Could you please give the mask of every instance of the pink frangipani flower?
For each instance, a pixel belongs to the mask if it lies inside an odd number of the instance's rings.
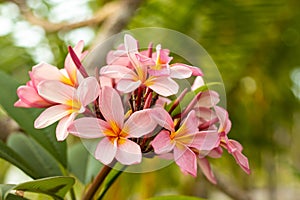
[[[175,131],[176,122],[174,122],[169,114],[164,109],[160,108],[155,108],[156,113],[152,116],[157,122],[161,126],[165,128],[157,135],[151,143],[153,147],[156,154],[162,154],[167,153],[173,150],[174,159],[176,163],[181,169],[183,171],[195,176],[197,175],[197,153],[204,151],[209,151],[215,147],[217,143],[218,139],[218,133],[215,131],[198,131],[198,124],[196,116],[195,111],[191,111],[181,124],[179,128]]]
[[[104,87],[101,91],[101,96],[99,104],[100,106],[100,110],[105,120],[90,117],[82,118],[75,120],[68,129],[71,134],[83,138],[102,138],[102,139],[97,146],[95,153],[96,158],[106,165],[110,164],[114,159],[114,158],[122,164],[127,165],[136,164],[141,162],[142,156],[140,146],[131,140],[129,138],[138,138],[153,131],[157,124],[151,117],[152,110],[146,109],[135,112],[125,121],[124,110],[121,99],[117,91],[109,87]]]
[[[230,139],[229,140],[227,135],[231,128],[231,122],[228,117],[228,113],[224,108],[217,106],[215,106],[215,108],[216,114],[219,120],[219,128],[218,132],[220,133],[219,145],[227,149],[228,153],[232,154],[235,159],[237,163],[247,174],[251,174],[247,157],[242,154],[243,146],[238,142],[234,140]]]
[[[58,81],[45,81],[41,82],[38,86],[38,91],[40,96],[56,104],[52,106],[43,111],[40,115],[35,121],[34,126],[36,128],[44,128],[50,125],[59,120],[59,122],[56,128],[56,136],[58,141],[64,140],[68,135],[67,129],[70,124],[75,118],[79,113],[84,113],[86,110],[86,106],[95,100],[99,95],[99,86],[97,80],[93,77],[88,77],[82,81],[77,89]]]
[[[30,107],[43,108],[51,106],[55,103],[48,100],[39,95],[37,88],[40,82],[47,80],[56,80],[73,87],[78,87],[79,83],[83,78],[77,69],[69,54],[68,54],[65,60],[65,64],[64,69],[59,69],[52,65],[42,62],[38,64],[33,67],[31,72],[29,72],[30,78],[31,80],[24,86],[20,86],[17,90],[18,97],[20,98],[14,105],[17,107]],[[80,60],[84,58],[87,52],[82,52],[84,44],[83,41],[79,41],[77,45],[73,49],[76,54]]]

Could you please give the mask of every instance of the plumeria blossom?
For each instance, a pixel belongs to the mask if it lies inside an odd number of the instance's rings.
[[[29,73],[30,79],[25,86],[20,86],[17,90],[18,97],[20,98],[15,104],[15,106],[20,107],[32,107],[41,108],[48,107],[55,104],[55,102],[52,102],[42,97],[38,92],[38,86],[42,81],[49,80],[56,80],[73,87],[78,87],[79,83],[83,78],[81,74],[78,71],[74,63],[71,58],[70,54],[68,54],[65,60],[64,69],[59,69],[52,65],[43,62],[35,65]],[[80,41],[73,49],[79,59],[82,60],[86,56],[87,52],[82,52],[84,46],[84,42]]]
[[[191,111],[176,131],[175,128],[177,122],[172,120],[171,116],[163,109],[156,108],[154,118],[160,126],[166,128],[160,132],[151,143],[154,149],[155,153],[160,154],[168,153],[173,150],[174,159],[177,165],[180,166],[181,170],[195,176],[197,175],[197,153],[203,151],[209,151],[216,147],[218,140],[218,133],[215,131],[198,131],[198,123],[196,118],[195,111]]]
[[[232,154],[236,161],[243,170],[248,174],[250,174],[250,170],[248,160],[242,153],[243,148],[241,144],[234,140],[230,139],[229,140],[227,135],[231,127],[231,122],[228,117],[228,113],[224,108],[217,106],[215,108],[219,121],[220,124],[218,132],[220,133],[220,138],[219,145],[227,149],[228,153]]]
[[[139,51],[138,41],[126,33],[123,43],[115,50],[110,51],[106,57],[106,65],[96,72],[96,77],[89,76],[81,62],[88,52],[83,52],[83,41],[79,42],[74,48],[69,47],[69,53],[66,57],[63,69],[59,69],[51,64],[41,63],[33,67],[29,73],[30,79],[25,86],[19,86],[17,93],[20,99],[14,105],[18,107],[27,107],[46,108],[34,122],[34,128],[44,128],[58,121],[56,129],[56,137],[58,141],[63,141],[70,135],[91,140],[97,139],[97,144],[94,154],[95,158],[104,164],[112,166],[117,162],[126,165],[131,165],[141,163],[143,154],[150,160],[153,155],[163,159],[173,159],[183,173],[197,176],[198,165],[203,173],[210,182],[217,183],[208,159],[222,157],[224,149],[234,156],[236,161],[246,173],[250,173],[248,160],[242,153],[243,148],[240,143],[227,137],[232,125],[227,110],[218,106],[221,97],[217,92],[210,90],[202,78],[203,74],[200,68],[181,63],[173,62],[169,49],[165,49],[159,44],[155,47],[150,43],[147,50]],[[175,79],[183,79],[194,80],[193,86],[184,88],[178,95],[179,86]]]
[[[120,59],[114,57],[116,62],[111,61],[113,56],[110,53],[109,59],[109,63],[115,63],[101,68],[100,73],[103,77],[104,76],[117,79],[117,89],[122,92],[128,93],[133,91],[141,86],[149,87],[150,88],[157,93],[163,96],[169,96],[177,93],[178,89],[178,85],[172,78],[182,79],[190,77],[193,73],[197,73],[198,75],[202,75],[201,69],[182,64],[175,64],[170,66],[169,62],[173,59],[167,55],[169,51],[161,49],[159,44],[156,49],[156,53],[152,53],[154,57],[149,57],[144,55],[138,51],[138,43],[133,37],[129,35],[125,35],[124,40],[124,50],[125,51],[120,50],[116,54],[120,54]],[[126,59],[124,59],[124,51],[126,52],[130,65],[128,63]],[[124,63],[127,65],[120,65]],[[129,66],[133,66],[133,68],[129,67]]]
[[[73,122],[69,128],[69,132],[81,138],[102,138],[102,139],[97,146],[95,153],[96,158],[106,165],[110,164],[114,158],[121,163],[125,165],[129,165],[139,163],[141,162],[142,155],[140,146],[131,140],[129,138],[138,138],[147,134],[153,131],[157,124],[151,117],[151,110],[147,109],[133,113],[125,122],[124,110],[120,96],[113,88],[107,87],[103,87],[99,104],[100,106],[100,110],[105,120],[94,118],[81,118]]]
[[[35,128],[44,128],[50,125],[59,120],[59,122],[56,128],[56,136],[58,141],[64,140],[68,135],[67,129],[69,125],[75,118],[79,113],[84,113],[86,110],[86,106],[92,102],[98,97],[99,91],[99,87],[98,83],[96,79],[92,77],[88,77],[82,81],[77,89],[68,85],[62,83],[62,82],[50,80],[41,82],[38,86],[38,92],[40,96],[57,104],[48,108],[41,113],[39,117],[35,120],[34,125]]]

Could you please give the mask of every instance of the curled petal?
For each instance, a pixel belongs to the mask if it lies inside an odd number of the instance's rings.
[[[175,146],[175,142],[170,139],[170,135],[169,131],[166,130],[162,130],[154,139],[151,143],[152,146],[156,154],[164,154],[170,152],[174,147]]]
[[[205,176],[211,183],[216,184],[217,184],[217,181],[212,171],[209,163],[207,159],[205,158],[200,158],[198,159],[198,163],[199,165],[201,170]]]
[[[251,170],[250,170],[248,161],[247,157],[243,155],[240,151],[237,151],[231,154],[234,156],[234,157],[236,161],[243,170],[248,174],[252,173],[251,172]]]
[[[116,158],[121,164],[126,165],[136,164],[141,162],[142,156],[140,146],[136,144],[136,143],[132,141],[127,139],[122,139],[125,140],[120,143],[122,144],[118,144],[118,148],[116,154]]]
[[[35,121],[34,123],[34,127],[37,128],[44,128],[50,125],[66,116],[70,114],[70,111],[68,106],[62,105],[57,105],[50,107],[43,111]]]
[[[102,67],[100,70],[100,75],[103,76],[104,76],[117,79],[134,79],[136,76],[136,74],[129,68],[125,66],[119,65],[109,65]]]
[[[117,150],[117,146],[116,141],[117,140],[111,141],[106,137],[104,137],[98,144],[96,148],[95,154],[95,158],[100,161],[104,164],[107,165],[111,163],[116,155]]]
[[[180,66],[182,66],[190,70],[191,71],[193,76],[203,76],[203,73],[200,68],[184,64],[180,63],[175,63],[171,65],[171,67]]]

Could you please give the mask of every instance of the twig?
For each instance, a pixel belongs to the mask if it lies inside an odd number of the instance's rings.
[[[94,16],[89,19],[83,21],[72,23],[63,22],[61,23],[53,23],[49,21],[46,19],[40,18],[33,14],[33,13],[27,5],[25,0],[9,0],[12,2],[16,4],[20,9],[21,13],[27,21],[31,23],[32,24],[40,26],[47,32],[67,31],[70,30],[86,26],[96,26],[100,24],[107,18],[117,10],[119,9],[120,3],[118,2],[111,2],[107,3],[100,9],[96,12]]]

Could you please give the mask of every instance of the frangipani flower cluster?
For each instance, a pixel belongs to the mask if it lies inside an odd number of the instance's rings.
[[[172,58],[168,49],[164,49],[158,44],[154,49],[151,43],[147,50],[139,51],[138,42],[131,35],[125,34],[124,43],[116,50],[112,50],[107,54],[106,65],[100,68],[97,77],[89,76],[80,62],[88,52],[82,52],[84,43],[80,41],[74,48],[69,47],[69,53],[66,58],[64,68],[60,70],[56,67],[46,63],[41,63],[33,67],[30,73],[30,81],[24,86],[20,86],[17,91],[19,99],[14,105],[18,107],[27,107],[46,108],[35,121],[34,128],[44,128],[58,121],[56,136],[58,141],[63,141],[71,134],[77,137],[91,139],[100,139],[94,154],[95,158],[104,164],[108,165],[117,161],[124,165],[131,165],[141,163],[143,153],[153,153],[153,155],[168,159],[173,159],[183,172],[196,176],[198,167],[212,183],[216,183],[208,158],[220,158],[224,149],[234,156],[236,161],[246,173],[250,173],[248,160],[242,153],[242,145],[236,141],[228,138],[228,134],[231,128],[231,123],[226,110],[218,106],[219,96],[217,92],[208,89],[202,78],[203,74],[200,68],[180,63],[172,63]],[[191,87],[180,90],[177,79],[188,79],[194,82]]]

